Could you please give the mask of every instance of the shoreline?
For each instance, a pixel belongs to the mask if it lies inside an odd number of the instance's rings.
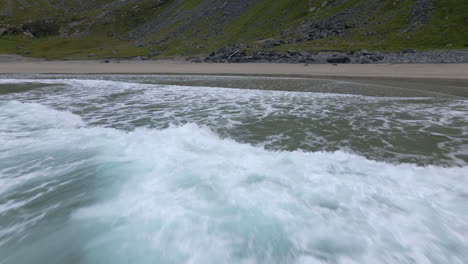
[[[331,77],[364,77],[442,79],[453,79],[468,80],[468,64],[350,64],[312,64],[308,65],[302,64],[268,63],[192,63],[173,60],[135,61],[129,60],[105,63],[97,60],[49,61],[37,60],[16,61],[0,61],[0,74],[174,74],[181,75],[185,74],[202,75],[239,75],[262,76]]]

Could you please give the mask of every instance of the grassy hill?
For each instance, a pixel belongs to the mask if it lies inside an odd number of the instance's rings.
[[[419,50],[432,49],[459,49],[468,44],[468,2],[457,0],[266,0],[59,0],[0,0],[0,53],[19,53],[27,56],[53,58],[88,58],[90,54],[94,58],[144,56],[155,55],[162,57],[205,55],[220,47],[238,44],[252,50],[267,49],[282,51],[291,49],[308,51],[323,50],[340,50],[345,51],[362,49],[388,51],[397,51],[410,48]]]

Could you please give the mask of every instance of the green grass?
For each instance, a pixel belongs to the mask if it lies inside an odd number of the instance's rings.
[[[284,29],[287,25],[291,25],[298,20],[309,15],[308,8],[308,0],[277,0],[273,1],[267,0],[261,0],[256,5],[251,8],[238,19],[230,24],[225,30],[226,36],[224,37],[232,42],[253,40],[253,39],[278,35],[280,29]]]
[[[201,2],[201,0],[187,0],[182,3],[182,9],[185,10],[189,10],[194,8],[198,6]]]
[[[22,38],[0,38],[0,53],[9,54],[17,53],[32,57],[40,57],[50,59],[87,59],[89,54],[96,54],[96,57],[91,57],[94,59],[116,57],[146,56],[150,53],[148,48],[138,48],[134,47],[132,42],[123,41],[107,38],[46,38],[38,40],[34,40]],[[30,54],[24,54],[24,51],[28,51]],[[114,55],[113,51],[118,51]]]
[[[404,49],[411,48],[419,50],[438,49],[450,48],[455,49],[463,48],[465,44],[468,44],[468,33],[467,26],[464,21],[468,18],[468,2],[462,3],[456,0],[436,0],[434,9],[429,15],[429,22],[424,26],[414,28],[407,30],[411,14],[411,7],[415,0],[400,1],[393,5],[394,1],[389,1],[379,8],[371,12],[367,12],[360,15],[367,16],[369,22],[367,25],[358,27],[351,30],[349,36],[345,38],[332,37],[295,44],[283,45],[274,49],[278,51],[285,51],[289,49],[314,51],[323,50],[337,50],[346,51],[363,49],[387,51],[400,51]],[[327,17],[337,13],[346,8],[359,6],[360,1],[356,0],[351,0],[326,10],[322,13],[312,15],[312,18],[318,19]],[[364,35],[365,32],[376,32],[376,35]],[[370,11],[374,7],[369,7]]]
[[[46,18],[52,16],[56,14],[57,10],[54,6],[49,4],[47,1],[43,1],[39,0],[37,1],[33,0],[23,1],[24,5],[18,0],[14,0],[13,9],[12,7],[13,16],[8,18],[4,18],[8,21],[6,22],[15,23],[22,23],[32,18],[37,18],[41,19]],[[3,6],[7,6],[6,2]],[[5,1],[7,0],[2,0]]]
[[[418,30],[409,34],[409,39],[403,36],[403,37],[395,33],[391,34],[389,39],[415,48],[426,49],[439,48],[437,49],[448,48],[463,48],[465,44],[468,44],[468,26],[465,21],[468,17],[468,1],[450,0],[439,0],[436,1],[434,10],[429,18],[429,23]]]
[[[0,54],[15,54],[19,51],[15,48],[18,46],[19,46],[24,43],[23,42],[11,39],[1,38],[0,36]]]
[[[0,38],[0,53],[17,53],[24,54],[25,49],[30,52],[28,56],[49,58],[82,59],[88,58],[88,53],[94,53],[98,58],[148,55],[150,47],[135,48],[132,41],[128,40],[126,34],[137,27],[155,19],[163,13],[175,22],[139,40],[145,41],[160,40],[170,36],[169,41],[165,44],[152,47],[163,52],[164,57],[199,55],[206,55],[219,47],[241,43],[248,43],[252,50],[260,49],[261,45],[256,42],[260,39],[273,37],[281,40],[281,32],[286,30],[292,35],[303,20],[320,21],[347,9],[359,7],[354,19],[368,22],[350,30],[345,38],[331,37],[323,39],[279,46],[273,50],[284,51],[289,49],[314,51],[319,50],[340,50],[344,51],[361,49],[391,51],[397,51],[408,48],[421,50],[428,49],[463,48],[468,42],[468,32],[465,20],[468,18],[468,2],[456,0],[436,0],[434,9],[430,14],[428,24],[408,30],[408,24],[411,18],[411,8],[415,0],[384,1],[374,0],[365,1],[351,0],[334,3],[330,0],[326,7],[321,7],[322,1],[313,1],[314,5],[321,8],[314,12],[309,12],[309,0],[259,0],[250,2],[250,7],[238,18],[228,20],[218,35],[213,34],[213,26],[224,19],[224,12],[221,10],[189,26],[183,23],[196,11],[202,0],[185,0],[180,4],[174,0],[162,5],[153,0],[143,0],[136,2],[122,2],[109,11],[104,5],[114,0],[95,0],[95,8],[80,13],[66,12],[62,14],[58,8],[42,0],[26,0],[28,8],[23,10],[17,1],[14,10],[15,16],[9,19],[22,23],[28,19],[39,21],[48,16],[54,16],[57,24],[64,25],[73,21],[85,21],[79,30],[84,31],[88,25],[92,25],[86,38],[71,38],[49,37],[37,39],[31,39],[21,36]],[[68,7],[77,7],[77,0],[66,0]],[[6,0],[0,0],[0,9],[5,8]],[[118,49],[117,55],[111,52]],[[365,33],[376,32],[371,35]]]

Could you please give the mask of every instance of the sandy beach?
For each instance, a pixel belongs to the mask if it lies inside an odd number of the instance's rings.
[[[95,60],[73,61],[46,61],[31,59],[20,60],[13,57],[3,57],[0,61],[0,74],[29,73],[56,74],[131,74],[200,74],[231,75],[258,75],[277,76],[286,75],[291,76],[368,77],[403,78],[468,79],[468,64],[313,64],[309,65],[299,64],[259,63],[226,64],[190,63],[182,61],[170,60],[146,61],[125,61],[105,63]]]

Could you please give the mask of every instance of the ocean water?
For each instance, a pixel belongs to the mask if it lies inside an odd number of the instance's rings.
[[[468,263],[468,101],[464,98],[445,96],[405,97],[387,97],[322,93],[253,90],[162,84],[165,79],[190,77],[134,76],[3,76],[0,80],[0,264],[59,263],[309,263]],[[346,88],[354,84],[341,81],[316,80],[316,85]],[[245,77],[195,77],[203,79],[236,80]]]

